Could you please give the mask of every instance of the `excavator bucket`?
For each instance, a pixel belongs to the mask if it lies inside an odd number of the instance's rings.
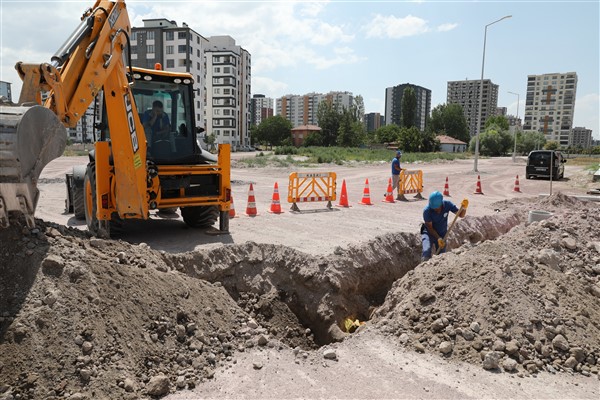
[[[9,213],[19,213],[23,215],[29,227],[34,227],[34,214],[39,195],[37,183],[40,174],[44,167],[52,160],[61,156],[65,148],[67,137],[65,127],[52,111],[39,105],[31,106],[18,106],[2,103],[0,107],[0,228],[5,228],[9,226]]]

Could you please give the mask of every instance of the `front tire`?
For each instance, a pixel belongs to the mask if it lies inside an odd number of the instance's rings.
[[[122,233],[123,220],[115,213],[112,214],[110,221],[101,221],[97,219],[96,186],[96,178],[95,163],[89,163],[85,173],[83,189],[84,213],[87,226],[89,231],[95,236],[102,238],[116,237]]]
[[[217,206],[196,206],[192,207],[181,207],[181,214],[184,221],[188,226],[196,228],[207,228],[213,226],[217,220],[219,216],[219,210]]]

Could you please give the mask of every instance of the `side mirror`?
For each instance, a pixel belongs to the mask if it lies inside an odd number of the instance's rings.
[[[566,159],[562,159],[562,163],[566,163],[568,161]]]
[[[196,133],[201,133],[205,131],[206,130],[202,127],[196,127]]]

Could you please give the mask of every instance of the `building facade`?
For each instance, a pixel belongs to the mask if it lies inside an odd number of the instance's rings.
[[[349,109],[354,105],[354,97],[352,93],[348,92],[330,92],[326,94],[316,93],[311,93],[303,95],[286,95],[276,100],[276,114],[284,117],[291,122],[293,128],[305,125],[318,125],[317,113],[319,104],[324,101],[330,102],[336,110],[340,111],[344,108]]]
[[[569,142],[569,146],[574,147],[580,147],[585,149],[589,148],[593,146],[592,134],[592,130],[584,127],[574,127],[572,131]]]
[[[379,128],[385,125],[385,120],[384,116],[377,112],[367,113],[364,117],[364,121],[366,132],[370,133],[375,131]]]
[[[206,51],[207,91],[208,95],[205,111],[207,132],[216,134],[216,143],[230,143],[234,152],[238,146],[250,146],[250,128],[251,114],[250,110],[251,76],[251,60],[250,53],[237,44],[231,36],[209,36],[209,45]]]
[[[0,96],[5,97],[8,101],[12,102],[12,91],[11,86],[12,84],[10,82],[0,81]]]
[[[464,80],[460,81],[449,81],[447,84],[447,104],[458,104],[462,106],[469,130],[471,136],[475,136],[477,132],[477,124],[479,112],[479,106],[480,80]],[[480,132],[484,130],[485,123],[488,118],[496,114],[497,107],[499,86],[494,84],[490,79],[483,79],[483,98],[481,116]]]
[[[385,125],[396,124],[394,125],[402,126],[402,101],[404,93],[404,90],[410,87],[414,90],[416,98],[416,105],[415,126],[421,131],[425,130],[427,117],[430,113],[431,109],[431,90],[412,84],[407,83],[387,88],[386,87],[385,98]]]
[[[569,146],[574,115],[577,84],[578,79],[575,71],[565,73],[553,73],[538,75],[528,75],[525,113],[523,131],[528,132],[538,132],[543,133],[547,140],[557,141],[562,146]]]
[[[272,98],[268,98],[261,94],[256,94],[252,96],[250,106],[250,126],[254,125],[258,126],[265,119],[274,115],[274,108],[273,106],[274,102]]]

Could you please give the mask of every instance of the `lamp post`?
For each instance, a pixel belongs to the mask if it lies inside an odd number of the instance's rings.
[[[516,161],[516,155],[517,135],[517,131],[519,111],[519,105],[520,95],[517,93],[513,93],[515,92],[508,91],[509,94],[517,95],[517,109],[515,125],[514,134],[514,147],[512,159],[513,163]]]
[[[482,67],[480,83],[479,104],[477,125],[476,136],[475,155],[474,162],[474,172],[478,172],[478,168],[479,146],[479,136],[481,128],[481,123],[483,95],[484,66],[485,62],[485,52],[487,32],[488,27],[505,19],[513,17],[509,15],[501,18],[489,24],[485,25],[484,34],[483,57],[482,58]]]

